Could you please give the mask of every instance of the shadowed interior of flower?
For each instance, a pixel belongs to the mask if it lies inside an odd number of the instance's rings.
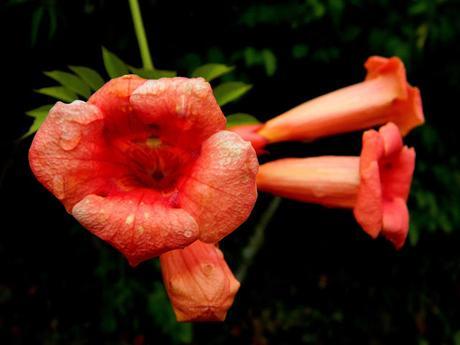
[[[29,156],[32,169],[37,178],[57,197],[82,225],[123,252],[132,265],[170,250],[184,247],[198,239],[208,242],[217,242],[237,227],[247,218],[256,200],[255,176],[258,166],[256,155],[250,144],[235,134],[224,130],[225,118],[215,100],[210,85],[202,79],[168,78],[147,81],[135,76],[126,76],[112,80],[95,93],[87,102],[76,101],[70,104],[59,103],[53,108],[34,139]],[[213,206],[216,200],[221,204],[219,210]]]
[[[396,248],[401,248],[406,238],[409,226],[409,215],[406,203],[408,197],[415,164],[415,149],[404,147],[398,127],[393,122],[381,127],[378,132],[374,130],[366,131],[363,135],[363,145],[360,157],[349,157],[327,156],[307,158],[295,158],[278,160],[261,165],[257,178],[258,188],[263,191],[305,202],[315,203],[330,207],[341,207],[353,209],[356,220],[367,233],[374,238],[381,234],[391,241]]]

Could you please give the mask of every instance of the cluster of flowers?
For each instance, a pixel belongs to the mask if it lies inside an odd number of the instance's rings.
[[[414,166],[415,152],[403,146],[401,135],[423,122],[419,91],[406,83],[404,65],[397,59],[371,58],[366,64],[368,75],[365,82],[326,95],[306,103],[257,127],[239,126],[230,131],[225,130],[225,117],[216,102],[209,84],[202,79],[170,78],[147,80],[131,75],[113,79],[92,95],[88,102],[75,101],[70,104],[56,103],[34,138],[29,154],[30,165],[37,179],[61,201],[65,207],[84,227],[123,253],[131,265],[159,256],[165,285],[178,321],[223,320],[239,288],[238,284],[216,244],[247,219],[257,198],[257,189],[300,200],[332,206],[350,207],[364,230],[374,237],[381,232],[400,248],[407,234],[408,218],[406,203]],[[279,160],[259,166],[256,151],[261,154],[266,144],[286,140],[305,140],[385,124],[378,132],[372,130],[364,133],[361,157],[325,157]]]
[[[402,137],[415,127],[421,125],[424,121],[420,91],[408,84],[403,63],[398,57],[386,58],[374,56],[368,59],[365,65],[368,74],[363,82],[343,88],[304,103],[273,119],[262,125],[237,126],[232,129],[247,140],[251,141],[259,154],[264,153],[266,144],[296,140],[309,141],[341,133],[361,130],[382,125],[378,131],[371,129],[363,132],[361,153],[359,157],[343,156],[328,156],[304,158],[290,158],[273,161],[260,166],[257,181],[259,190],[300,201],[319,204],[329,207],[351,208],[357,221],[366,232],[375,239],[380,233],[394,244],[397,249],[402,247],[407,236],[409,225],[409,214],[406,203],[408,197],[415,164],[415,150],[403,145]]]

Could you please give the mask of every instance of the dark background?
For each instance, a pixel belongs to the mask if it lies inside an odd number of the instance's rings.
[[[265,232],[265,243],[254,259],[225,324],[175,324],[162,287],[158,264],[152,260],[133,270],[118,253],[80,227],[55,198],[36,181],[28,168],[27,153],[31,138],[17,141],[33,121],[23,113],[51,100],[32,91],[52,84],[41,72],[81,64],[103,71],[100,49],[102,44],[133,65],[141,65],[127,1],[0,0],[1,84],[1,136],[2,146],[0,258],[0,344],[165,344],[169,343],[220,344],[460,344],[460,173],[458,128],[460,80],[460,2],[443,0],[396,1],[330,0],[211,1],[140,1],[155,65],[159,68],[177,70],[181,76],[209,61],[237,66],[228,79],[243,80],[255,87],[238,102],[224,107],[224,113],[249,112],[263,121],[315,96],[362,80],[365,74],[362,64],[369,55],[399,56],[405,61],[411,83],[421,88],[427,124],[404,139],[417,150],[417,166],[409,205],[412,217],[409,238],[404,248],[397,253],[385,240],[371,241],[354,221],[351,212],[327,209],[284,200]],[[356,133],[307,144],[284,144],[270,148],[273,157],[360,153],[360,133]],[[262,194],[250,220],[221,244],[231,267],[237,270],[242,261],[242,252],[270,198]]]

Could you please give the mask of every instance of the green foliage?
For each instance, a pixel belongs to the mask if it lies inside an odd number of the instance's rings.
[[[129,74],[129,70],[127,65],[117,56],[108,50],[104,47],[102,49],[104,66],[110,78],[114,78]]]
[[[58,82],[64,87],[69,90],[74,92],[79,95],[87,99],[91,93],[90,87],[85,81],[81,79],[77,76],[73,74],[68,72],[58,71],[52,71],[48,72],[44,72],[45,75],[53,79]]]
[[[425,234],[443,232],[441,233],[449,234],[460,229],[460,163],[456,157],[451,157],[449,149],[444,146],[442,137],[434,128],[427,124],[422,128],[418,129],[421,140],[417,149],[428,157],[426,159],[418,159],[415,174],[415,179],[413,183],[411,194],[411,204],[415,206],[411,209],[411,228],[409,232],[409,238],[413,246],[418,242],[419,238]]]
[[[46,29],[48,39],[53,38],[57,30],[58,19],[57,6],[57,1],[48,1],[26,0],[9,0],[6,4],[6,6],[21,6],[26,7],[28,13],[30,13],[30,42],[31,46],[36,46],[38,39],[40,33],[44,33]]]
[[[261,52],[264,65],[266,73],[269,76],[273,76],[275,73],[277,65],[277,61],[276,57],[272,51],[268,49],[263,49]]]
[[[71,70],[78,76],[94,91],[98,90],[104,83],[104,80],[98,72],[90,68],[83,66],[69,66],[70,71]]]
[[[49,111],[52,107],[54,105],[44,105],[26,112],[26,116],[27,115],[34,118],[34,120],[29,130],[21,137],[24,138],[36,132],[41,125],[45,119]]]
[[[164,70],[153,69],[155,70],[148,70],[140,68],[136,68],[132,66],[129,66],[129,70],[135,74],[143,78],[149,79],[153,79],[166,78],[174,77],[178,74],[174,71]]]
[[[246,84],[242,82],[226,82],[217,86],[214,90],[214,94],[217,101],[220,106],[225,105],[239,98],[248,92],[252,87],[252,85]]]
[[[45,116],[47,115],[49,111],[53,106],[54,105],[50,104],[48,105],[44,105],[26,112],[26,115],[30,116],[35,118]]]
[[[71,102],[77,99],[77,95],[72,91],[62,86],[58,86],[54,87],[48,87],[35,90],[35,92],[41,94],[46,95],[65,102]]]
[[[307,45],[305,44],[297,44],[292,47],[292,55],[294,59],[301,59],[306,57],[308,53],[309,49]]]
[[[275,74],[277,66],[277,59],[275,55],[272,50],[266,48],[259,50],[252,47],[246,47],[243,52],[244,61],[247,67],[256,66],[260,66],[264,67],[267,76],[272,76]],[[238,54],[235,55],[238,57]]]
[[[229,115],[226,117],[227,121],[227,128],[230,128],[235,126],[244,125],[251,125],[260,124],[260,121],[255,117],[249,114],[243,113],[237,113]]]
[[[207,64],[199,67],[194,70],[191,75],[193,77],[202,77],[208,81],[209,82],[221,76],[229,73],[234,70],[234,66],[229,66],[222,64],[210,63],[212,64]]]

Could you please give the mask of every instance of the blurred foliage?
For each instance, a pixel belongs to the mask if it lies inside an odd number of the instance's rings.
[[[152,261],[132,271],[120,255],[78,227],[32,178],[27,166],[27,142],[20,151],[21,160],[11,164],[15,175],[2,187],[6,215],[23,211],[28,217],[14,215],[14,231],[3,231],[0,251],[3,266],[0,284],[0,344],[151,344],[155,343],[232,344],[236,343],[265,344],[460,344],[460,261],[458,251],[460,240],[460,183],[459,140],[454,127],[460,83],[460,20],[460,4],[455,0],[374,1],[360,0],[264,0],[209,3],[145,1],[142,6],[155,61],[176,71],[147,71],[131,66],[106,49],[103,60],[97,53],[101,43],[133,61],[133,51],[137,51],[125,7],[114,1],[9,0],[1,11],[19,16],[3,23],[23,23],[18,35],[39,56],[16,64],[15,70],[34,71],[47,70],[47,76],[59,84],[36,90],[41,94],[27,98],[29,90],[43,84],[43,74],[32,77],[21,89],[15,84],[22,97],[6,104],[20,122],[10,136],[20,136],[31,125],[20,113],[49,102],[49,97],[67,100],[87,97],[87,89],[96,90],[108,77],[129,71],[148,78],[177,74],[203,77],[217,85],[234,85],[221,100],[238,99],[240,91],[255,85],[248,96],[224,106],[230,124],[257,123],[254,116],[238,113],[241,108],[263,121],[312,97],[361,80],[363,74],[362,63],[369,54],[398,55],[405,61],[410,81],[421,88],[427,124],[411,133],[405,140],[417,149],[417,165],[409,206],[411,210],[410,244],[397,254],[385,241],[370,241],[348,213],[285,201],[267,230],[264,246],[252,265],[226,323],[217,325],[176,324],[165,295],[157,265]],[[273,157],[289,154],[299,156],[359,152],[359,133],[303,145],[273,147]],[[224,242],[224,250],[232,268],[241,263],[241,247],[246,244],[254,223],[253,218]],[[39,127],[51,105],[44,105],[27,112],[34,120],[30,134]],[[94,68],[71,65],[67,71],[53,71],[60,63],[83,64]],[[262,194],[255,214],[268,204]]]

